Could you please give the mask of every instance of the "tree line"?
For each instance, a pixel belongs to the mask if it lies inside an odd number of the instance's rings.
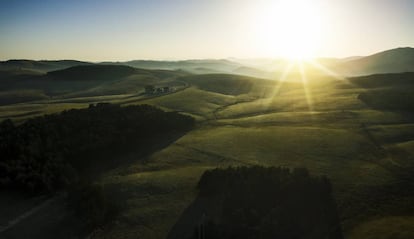
[[[115,153],[132,148],[143,153],[148,152],[154,144],[165,140],[175,134],[183,134],[192,128],[194,124],[194,118],[174,112],[165,112],[155,107],[148,105],[141,105],[122,107],[112,104],[104,103],[92,104],[87,108],[66,110],[60,113],[46,115],[29,119],[20,125],[16,125],[9,119],[0,123],[0,187],[18,189],[35,193],[51,192],[88,177],[89,170],[108,163],[115,164],[119,163]]]

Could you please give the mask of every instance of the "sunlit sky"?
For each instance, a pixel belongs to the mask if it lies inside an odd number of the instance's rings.
[[[138,59],[172,59],[219,58],[235,57],[244,58],[295,56],[342,57],[371,54],[388,49],[399,47],[414,46],[414,1],[410,0],[176,0],[48,0],[0,0],[0,59],[73,59],[93,61],[116,61]]]

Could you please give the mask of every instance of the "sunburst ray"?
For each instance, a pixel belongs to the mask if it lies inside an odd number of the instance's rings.
[[[313,112],[314,110],[313,105],[313,101],[312,96],[309,85],[308,84],[308,80],[305,69],[304,69],[302,61],[299,61],[298,64],[300,72],[302,82],[305,94],[306,102],[307,103],[309,112]]]
[[[268,103],[266,107],[266,110],[268,110],[273,102],[275,97],[278,95],[283,84],[286,80],[293,67],[293,62],[289,61],[288,65],[285,68],[281,76],[278,80],[276,85],[272,92]]]

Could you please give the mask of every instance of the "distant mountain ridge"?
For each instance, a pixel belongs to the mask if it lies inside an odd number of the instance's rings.
[[[157,60],[136,60],[120,62],[105,62],[95,63],[73,60],[57,60],[53,61],[45,60],[38,61],[30,60],[16,60],[0,61],[0,71],[24,71],[47,72],[60,70],[75,66],[84,65],[122,65],[137,68],[145,69],[174,70],[180,70],[195,74],[219,73],[238,74],[256,77],[268,78],[274,76],[273,72],[282,72],[290,62],[285,59],[233,59],[208,59],[167,61]],[[340,59],[330,58],[321,58],[317,59],[318,62],[333,71],[344,76],[355,76],[376,74],[393,73],[414,72],[414,48],[407,47],[388,50],[364,57],[358,56],[354,56]]]
[[[140,60],[136,60],[124,62],[119,62],[122,64],[134,67],[148,69],[180,70],[183,70],[191,72],[198,71],[199,69],[203,69],[208,71],[223,72],[230,72],[236,69],[241,66],[240,64],[229,60],[221,59],[201,59],[199,60],[192,60],[170,61],[160,61]]]

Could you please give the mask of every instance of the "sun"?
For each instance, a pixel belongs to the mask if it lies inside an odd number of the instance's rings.
[[[314,57],[321,44],[322,28],[322,16],[315,1],[303,0],[285,0],[273,1],[269,0],[259,6],[253,21],[254,34],[254,43],[258,51],[263,55],[274,57],[281,56],[296,60],[301,59]]]

